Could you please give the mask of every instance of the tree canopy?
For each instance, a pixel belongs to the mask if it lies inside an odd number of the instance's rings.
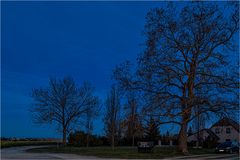
[[[58,125],[63,135],[63,144],[66,145],[66,137],[70,130],[74,128],[74,124],[79,123],[79,118],[88,112],[89,108],[96,107],[99,105],[98,97],[94,96],[94,92],[93,88],[89,83],[85,82],[83,84],[80,88],[74,82],[72,78],[66,77],[62,80],[50,79],[48,88],[44,88],[38,89],[33,89],[32,93],[33,103],[34,101],[33,107],[31,110],[34,119],[36,123],[44,124],[45,123],[50,123],[54,122]]]

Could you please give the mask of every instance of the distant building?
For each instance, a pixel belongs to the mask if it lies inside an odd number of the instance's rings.
[[[238,123],[231,119],[227,118],[223,118],[211,126],[211,128],[207,129],[203,129],[196,133],[192,134],[188,136],[188,142],[200,142],[209,141],[218,143],[222,143],[226,141],[237,141],[240,143],[239,123]]]

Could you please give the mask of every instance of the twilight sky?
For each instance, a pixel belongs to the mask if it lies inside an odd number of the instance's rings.
[[[148,10],[154,7],[161,6],[163,2],[44,2],[2,2],[2,23],[1,27],[2,31],[1,56],[1,136],[12,137],[58,137],[55,132],[54,128],[47,125],[40,126],[32,123],[29,111],[31,104],[31,99],[30,95],[32,88],[47,87],[49,77],[54,77],[61,78],[66,75],[72,76],[79,85],[85,80],[89,81],[95,86],[97,95],[104,100],[106,93],[110,87],[112,69],[118,64],[126,60],[135,60],[137,55],[142,52],[143,48],[141,45],[144,41],[144,36],[141,34],[144,28],[145,16]],[[94,133],[99,134],[103,133],[101,119],[100,117],[95,123]]]
[[[65,76],[72,76],[79,86],[85,80],[90,81],[94,86],[96,90],[96,94],[104,101],[111,84],[111,76],[113,68],[117,65],[126,60],[134,61],[143,50],[144,37],[143,34],[145,17],[149,9],[166,5],[165,2],[78,2],[20,2],[16,2],[6,1],[1,3],[1,90],[1,137],[59,137],[62,135],[56,133],[54,126],[46,125],[37,125],[32,123],[29,110],[31,107],[31,100],[30,93],[33,88],[47,87],[48,83],[49,77],[61,78]],[[102,117],[99,117],[94,123],[94,134],[103,134],[103,128]],[[175,130],[172,125],[166,127],[171,131]],[[178,7],[182,4],[187,2],[179,2]],[[223,9],[225,7],[221,2]]]

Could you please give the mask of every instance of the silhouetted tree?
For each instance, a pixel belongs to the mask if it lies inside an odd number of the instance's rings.
[[[73,131],[75,132],[71,132],[68,137],[68,145],[76,146],[81,147],[83,147],[86,146],[88,142],[90,146],[98,146],[107,145],[107,138],[100,136],[93,135],[89,135],[83,131]],[[88,141],[87,143],[87,137],[89,137],[89,143]]]
[[[120,134],[118,134],[120,123],[120,97],[119,92],[116,86],[112,86],[109,95],[107,96],[106,103],[106,112],[104,116],[105,131],[107,136],[110,140],[112,149],[114,150],[115,145],[116,141],[115,141],[117,136]]]
[[[152,116],[156,115],[160,117],[160,123],[173,123],[180,126],[178,149],[182,152],[188,154],[187,143],[187,125],[200,114],[210,115],[214,114],[221,115],[232,115],[239,112],[238,91],[239,87],[238,66],[231,66],[234,62],[228,63],[229,60],[234,61],[237,57],[238,51],[234,56],[234,46],[238,45],[238,41],[234,35],[238,33],[239,25],[239,13],[238,2],[224,2],[224,7],[228,7],[227,12],[223,13],[221,8],[215,3],[209,2],[190,2],[185,6],[178,6],[178,10],[173,6],[165,8],[158,8],[150,10],[147,15],[146,20],[145,32],[146,38],[146,50],[138,59],[137,71],[133,74],[131,74],[132,69],[130,63],[128,62],[117,67],[114,73],[116,78],[125,89],[136,90],[143,93],[146,101],[145,109],[146,113],[154,113]],[[227,50],[231,54],[231,58],[227,58]],[[199,107],[198,112],[194,112],[195,107]]]
[[[86,141],[86,147],[90,146],[89,145],[90,139],[91,134],[92,136],[93,126],[93,122],[94,118],[95,118],[99,115],[99,111],[100,109],[99,105],[94,105],[96,106],[89,107],[86,112],[85,122],[86,134],[87,134]]]
[[[166,135],[169,139],[170,136],[169,131],[167,129]]]
[[[157,121],[152,118],[154,117],[150,117],[150,119],[147,124],[147,127],[145,131],[146,135],[146,139],[147,137],[148,139],[153,141],[158,140],[156,139],[160,137],[159,125],[155,122]]]
[[[76,132],[71,132],[68,137],[68,144],[70,145],[77,146],[81,146],[81,147],[85,146],[87,142],[86,141],[87,137],[86,139],[87,136],[86,133],[85,133],[82,131],[74,131]]]
[[[136,94],[132,92],[129,92],[126,97],[127,97],[127,102],[125,106],[124,105],[125,118],[122,123],[122,125],[125,129],[125,134],[126,138],[132,141],[132,146],[134,146],[135,142],[135,137],[140,137],[138,136],[143,137],[141,135],[143,132],[143,128],[141,124],[139,115],[138,110],[139,106],[137,100]]]
[[[63,136],[62,141],[63,139],[63,145],[66,145],[66,139],[67,135],[72,128],[74,124],[78,123],[80,117],[82,116],[92,107],[98,106],[99,101],[97,97],[93,95],[94,91],[92,87],[89,83],[85,82],[83,84],[80,88],[77,87],[72,78],[67,78],[67,77],[62,80],[50,79],[48,88],[41,89],[33,89],[32,93],[32,97],[34,101],[33,108],[31,109],[32,115],[33,113],[34,122],[42,124],[46,123],[50,123],[54,122],[59,126]]]

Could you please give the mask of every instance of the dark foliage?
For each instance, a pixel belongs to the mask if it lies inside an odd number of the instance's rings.
[[[151,116],[150,119],[148,122],[147,126],[145,130],[145,136],[148,140],[153,141],[157,141],[155,140],[159,139],[160,135],[159,126],[156,122]]]
[[[82,147],[86,147],[88,142],[90,146],[105,146],[109,145],[108,139],[107,138],[102,136],[88,135],[88,134],[82,131],[77,131],[70,133],[68,137],[68,145],[73,146]],[[89,136],[89,143],[88,141],[87,143],[87,137]]]

